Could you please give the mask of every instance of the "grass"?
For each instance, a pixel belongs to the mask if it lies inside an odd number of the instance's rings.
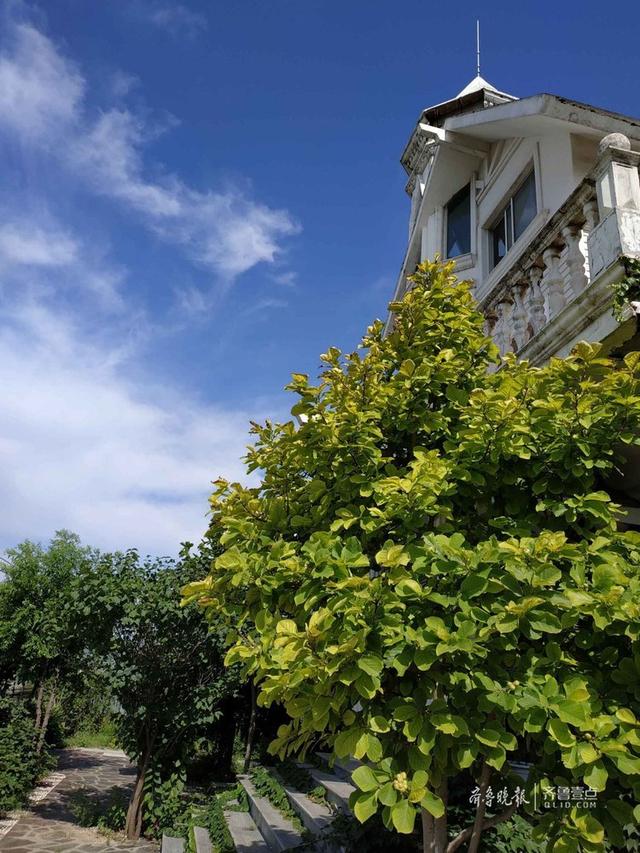
[[[281,778],[295,789],[305,794],[311,801],[331,808],[326,797],[326,789],[322,786],[317,784],[313,778],[304,768],[300,767],[294,762],[290,760],[285,760],[276,766],[275,769]]]
[[[117,748],[119,745],[117,741],[116,732],[113,722],[109,720],[105,720],[98,730],[86,730],[82,729],[65,738],[65,746],[70,747],[101,748]]]
[[[303,837],[307,834],[301,820],[291,807],[286,792],[278,780],[271,774],[267,768],[258,765],[251,770],[250,777],[252,782],[258,794],[268,799],[271,803],[294,827]]]

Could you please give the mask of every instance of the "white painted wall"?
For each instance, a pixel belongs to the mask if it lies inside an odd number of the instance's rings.
[[[472,182],[472,254],[461,259],[460,273],[474,281],[476,296],[482,298],[518,257],[551,215],[561,206],[596,162],[597,147],[592,138],[573,133],[561,127],[550,130],[547,126],[543,134],[530,138],[497,141],[487,156],[481,157],[459,151],[446,144],[439,149],[417,209],[414,196],[411,219],[416,222],[411,243],[411,256],[418,254],[421,260],[440,255],[445,256],[446,202],[467,183]],[[495,271],[491,270],[489,229],[519,182],[532,166],[535,170],[538,207],[538,216]]]

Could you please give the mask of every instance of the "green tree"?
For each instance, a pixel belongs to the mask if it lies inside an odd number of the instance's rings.
[[[113,581],[111,563],[93,549],[82,545],[78,536],[65,530],[57,532],[47,548],[28,540],[7,551],[8,560],[3,563],[4,580],[0,584],[0,670],[5,686],[14,679],[33,690],[37,753],[42,750],[52,712],[64,685],[77,686],[82,673],[90,665],[92,654],[105,646],[110,637],[112,613]]]
[[[625,444],[639,443],[640,375],[637,353],[616,364],[602,357],[598,346],[579,344],[572,355],[538,370],[509,356],[501,364],[466,283],[456,281],[452,266],[426,263],[418,269],[407,297],[392,306],[394,328],[385,338],[380,321],[369,327],[358,351],[345,355],[333,347],[321,357],[324,367],[316,384],[296,373],[288,387],[298,398],[291,412],[300,422],[253,424],[256,441],[247,454],[248,471],[263,474],[256,488],[219,480],[210,505],[225,548],[206,578],[185,589],[185,600],[197,600],[211,619],[227,618],[230,665],[238,661],[259,686],[261,705],[283,702],[291,721],[281,727],[271,749],[284,757],[327,744],[338,757],[353,755],[368,762],[353,775],[358,791],[351,803],[361,822],[380,809],[385,825],[409,834],[421,815],[424,851],[478,850],[482,831],[514,814],[514,805],[489,818],[481,796],[489,787],[515,786],[507,759],[527,754],[534,764],[528,784],[589,785],[599,793],[595,810],[569,809],[528,816],[551,851],[595,851],[624,840],[622,827],[640,817],[640,644],[640,536],[617,529],[618,513],[603,484]],[[474,823],[450,838],[446,808],[453,778],[466,769],[474,775],[480,795]]]
[[[110,651],[105,660],[105,672],[119,708],[115,718],[120,740],[129,757],[137,763],[137,776],[128,809],[125,831],[129,839],[139,838],[143,828],[152,822],[156,789],[166,794],[168,778],[177,778],[199,735],[206,735],[221,715],[226,702],[238,687],[237,674],[225,668],[223,638],[219,632],[208,628],[194,607],[180,607],[180,588],[202,573],[204,565],[209,565],[216,546],[209,541],[202,544],[196,554],[191,554],[189,545],[184,546],[179,563],[159,560],[142,562],[133,551],[121,559],[128,561],[127,578],[121,589],[122,611],[115,623]]]

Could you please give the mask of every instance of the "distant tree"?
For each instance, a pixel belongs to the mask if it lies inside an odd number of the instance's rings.
[[[210,630],[195,607],[180,607],[180,591],[183,586],[202,574],[204,566],[209,564],[216,546],[208,540],[192,555],[190,545],[185,545],[177,564],[167,560],[141,561],[129,554],[128,578],[123,591],[123,607],[115,626],[109,654],[105,659],[105,671],[119,708],[116,719],[120,740],[126,752],[137,763],[137,774],[128,810],[125,829],[128,839],[139,838],[145,824],[145,802],[149,805],[148,787],[167,777],[189,757],[197,738],[208,733],[214,723],[220,719],[230,696],[234,695],[239,685],[237,674],[224,667],[223,637],[214,627]]]
[[[15,679],[33,691],[37,751],[42,751],[51,715],[63,684],[75,684],[95,651],[108,645],[113,615],[112,589],[114,582],[110,560],[104,558],[95,550],[82,545],[78,536],[65,530],[57,532],[47,548],[28,540],[7,551],[8,559],[3,564],[4,579],[0,584],[0,672],[5,684]]]
[[[467,283],[455,280],[452,264],[420,266],[403,301],[392,304],[393,328],[385,338],[380,321],[370,326],[358,351],[345,356],[333,347],[321,357],[324,367],[317,384],[296,373],[289,388],[298,398],[291,412],[301,423],[254,425],[255,443],[248,453],[248,470],[261,472],[261,485],[250,487],[219,481],[210,504],[226,551],[215,559],[208,578],[185,589],[186,601],[198,601],[211,619],[227,618],[230,663],[240,662],[259,686],[261,705],[283,702],[291,721],[281,727],[271,749],[282,756],[328,744],[337,757],[352,755],[367,762],[354,773],[353,811],[362,822],[380,809],[386,826],[408,834],[421,815],[425,852],[478,851],[482,832],[513,815],[519,799],[488,817],[486,792],[523,784],[509,775],[508,756],[528,755],[534,763],[528,785],[589,786],[599,793],[595,809],[552,810],[528,816],[553,853],[600,850],[624,844],[623,827],[640,817],[640,535],[617,530],[618,513],[602,483],[624,444],[637,443],[640,435],[640,374],[638,353],[616,363],[602,357],[599,347],[580,343],[572,355],[538,370],[509,356],[501,365]],[[452,780],[468,768],[478,788],[475,821],[450,838],[446,809]]]

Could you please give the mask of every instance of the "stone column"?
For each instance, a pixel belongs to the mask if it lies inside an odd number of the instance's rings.
[[[513,334],[513,329],[511,321],[511,312],[513,301],[510,295],[506,295],[497,303],[497,313],[498,317],[496,342],[500,350],[503,355],[513,350],[512,344]]]
[[[564,291],[564,281],[559,268],[560,250],[554,246],[550,246],[543,253],[544,270],[540,285],[544,299],[547,319],[550,321],[562,310],[566,303]]]
[[[568,274],[570,288],[575,297],[587,286],[588,282],[587,276],[585,272],[585,258],[582,252],[581,246],[582,238],[582,228],[575,224],[571,224],[562,228],[562,236],[565,241],[565,262]]]
[[[593,198],[584,203],[582,210],[585,218],[585,222],[583,229],[588,235],[597,225],[599,220],[598,217],[598,203],[596,198]]]
[[[542,270],[538,267],[532,267],[529,271],[529,286],[525,294],[524,302],[527,315],[527,325],[531,327],[534,335],[538,333],[547,322],[544,311],[544,298],[540,289],[540,280],[542,277]]]
[[[638,171],[640,163],[640,152],[631,151],[629,139],[619,132],[604,136],[599,147],[599,159],[594,172],[596,184],[599,222],[589,235],[588,244],[590,278],[593,282],[601,273],[626,256],[640,258],[640,177]]]
[[[631,151],[630,141],[623,133],[612,133],[602,139],[599,146],[599,160],[595,172],[598,208],[601,221],[615,209],[622,209],[640,211],[640,177],[638,171],[639,154]]]
[[[531,326],[535,334],[546,325],[547,319],[545,314],[544,299],[540,286],[542,275],[542,269],[537,266],[533,266],[528,270],[529,278],[529,287],[526,294],[526,305],[528,322]]]
[[[526,329],[527,331],[527,321],[526,298],[529,287],[527,280],[517,283],[512,289],[513,302],[512,319],[513,336],[516,343],[516,351],[518,351],[526,344],[527,340]]]

